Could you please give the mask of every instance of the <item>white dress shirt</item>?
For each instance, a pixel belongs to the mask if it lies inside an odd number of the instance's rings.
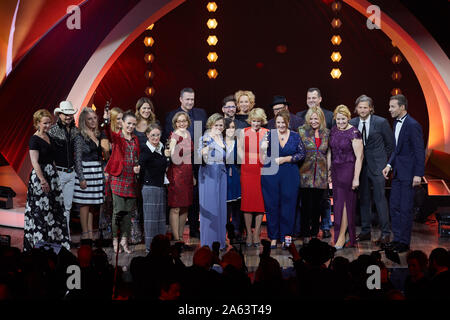
[[[399,119],[398,118],[395,120],[399,120],[399,122],[396,121],[395,133],[395,137],[396,145],[397,147],[398,142],[398,138],[403,124],[405,119],[406,118],[408,114],[406,114],[406,115]]]
[[[363,123],[364,122],[365,122],[366,130],[366,140],[367,140],[369,136],[370,124],[371,115],[369,115],[367,119],[363,120],[364,119],[360,118],[358,129],[362,135]]]

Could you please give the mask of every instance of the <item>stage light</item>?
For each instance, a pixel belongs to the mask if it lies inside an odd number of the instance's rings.
[[[341,27],[342,23],[340,19],[338,18],[334,18],[331,23],[332,27],[336,29]]]
[[[401,73],[397,71],[398,72],[393,72],[391,76],[394,81],[400,81],[402,77]]]
[[[392,60],[393,64],[400,64],[402,62],[402,58],[400,54],[394,54],[391,60]]]
[[[330,73],[333,79],[339,79],[342,74],[339,68],[333,68],[331,72]]]
[[[333,52],[331,56],[331,60],[334,62],[338,62],[340,61],[342,57],[340,53],[341,52]]]
[[[217,9],[217,4],[214,2],[209,2],[206,7],[209,12],[215,12]]]
[[[402,93],[402,91],[398,88],[394,88],[393,90],[392,88],[391,94],[392,96],[397,95]]]
[[[208,56],[207,57],[208,61],[211,62],[216,62],[218,58],[218,56],[216,52],[209,52]]]
[[[218,73],[216,69],[209,69],[207,73],[207,76],[211,79],[215,79],[218,75]]]
[[[92,104],[91,108],[93,111],[97,111],[96,110],[95,104]]]
[[[154,42],[155,42],[153,38],[151,37],[145,37],[144,42],[144,43],[146,47],[150,47],[153,46]]]
[[[214,35],[210,35],[207,39],[208,44],[211,46],[215,46],[217,44],[218,40],[216,36]]]
[[[153,96],[155,92],[155,89],[152,87],[147,87],[145,90],[145,94],[148,96]]]
[[[145,77],[150,80],[152,80],[154,77],[154,72],[150,70],[147,70],[145,73]]]
[[[340,2],[338,1],[334,1],[331,5],[332,10],[335,12],[336,12],[340,10],[342,6]]]
[[[342,41],[341,37],[338,35],[334,35],[331,39],[331,41],[333,44],[334,45],[340,45]]]
[[[217,27],[218,23],[216,19],[210,19],[207,21],[207,25],[209,29],[215,29]]]
[[[154,61],[154,55],[152,54],[145,54],[144,58],[145,62],[150,63]]]
[[[150,24],[152,25],[148,26],[146,30],[152,30],[154,26],[154,24]]]

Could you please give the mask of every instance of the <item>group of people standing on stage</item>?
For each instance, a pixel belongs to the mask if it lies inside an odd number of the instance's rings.
[[[24,250],[29,250],[40,241],[54,242],[70,248],[69,218],[72,202],[80,204],[81,239],[93,239],[93,218],[91,206],[103,204],[106,193],[112,200],[113,249],[131,253],[127,239],[130,234],[130,213],[137,205],[142,207],[146,248],[150,250],[150,244],[154,236],[166,233],[166,207],[170,207],[169,220],[173,240],[182,242],[185,225],[189,220],[190,237],[200,237],[201,246],[219,242],[221,250],[227,247],[227,222],[235,228],[237,237],[242,237],[245,230],[247,246],[260,246],[261,221],[266,213],[268,234],[273,249],[280,243],[284,248],[286,238],[299,233],[304,243],[315,237],[322,231],[322,238],[330,237],[331,213],[328,189],[331,182],[333,192],[334,244],[337,249],[355,246],[357,241],[371,240],[371,198],[375,201],[381,232],[379,244],[402,252],[409,249],[412,220],[413,187],[419,185],[424,172],[424,147],[421,127],[407,112],[408,102],[402,94],[390,97],[389,110],[395,121],[393,132],[387,120],[374,114],[374,104],[370,97],[363,95],[356,100],[355,112],[358,116],[352,119],[350,110],[344,105],[338,105],[333,112],[320,107],[322,97],[319,88],[310,88],[307,92],[307,109],[295,115],[289,112],[289,103],[284,96],[275,96],[271,105],[275,117],[268,121],[264,110],[255,106],[255,94],[241,90],[223,100],[221,113],[214,113],[208,118],[205,110],[195,107],[194,89],[186,88],[180,91],[180,107],[166,116],[164,131],[155,117],[155,107],[149,98],[138,99],[135,113],[114,108],[104,113],[106,127],[100,132],[96,112],[87,106],[81,111],[77,129],[72,116],[77,112],[67,100],[54,110],[58,120],[52,126],[52,116],[46,109],[39,110],[32,116],[37,132],[30,138],[30,155],[33,168],[30,178],[25,216]],[[355,232],[355,210],[359,190],[362,224],[360,235]],[[385,183],[391,169],[394,173],[389,210],[385,194]],[[389,211],[391,217],[394,240],[390,239]]]

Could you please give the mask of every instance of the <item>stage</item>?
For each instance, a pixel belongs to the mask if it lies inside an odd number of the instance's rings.
[[[431,251],[437,247],[442,247],[450,250],[450,238],[438,238],[437,225],[434,215],[431,215],[426,223],[420,223],[414,222],[412,234],[411,246],[411,250],[421,250],[429,255]],[[381,248],[369,241],[359,242],[356,248],[346,248],[336,252],[335,256],[342,256],[352,261],[362,254],[368,254]],[[258,266],[259,260],[259,255],[262,251],[262,247],[257,248],[253,247],[248,248],[243,245],[242,249],[245,259],[246,266],[250,272],[255,271]],[[130,246],[133,250],[133,254],[120,253],[118,263],[126,272],[132,259],[137,256],[146,256],[144,243]],[[192,258],[195,249],[199,247],[199,238],[189,239],[189,227],[187,226],[183,235],[184,240],[187,244],[191,245],[193,250],[185,250],[181,256],[183,263],[187,266],[192,265]],[[4,227],[0,227],[0,235],[11,235],[11,246],[23,249],[23,229]],[[288,268],[292,266],[289,251],[281,249],[279,245],[276,250],[271,250],[271,256],[278,260],[282,268]],[[407,268],[406,257],[407,253],[399,254],[401,264],[398,264],[386,258],[384,252],[381,252],[382,260],[388,268]],[[103,248],[107,254],[110,263],[115,266],[115,256],[111,246]],[[380,230],[376,229],[372,233],[372,239],[377,239],[380,234]],[[79,234],[72,234],[72,241],[78,244],[80,236]],[[266,226],[263,225],[261,239],[267,238]],[[332,245],[331,237],[324,240]],[[72,253],[77,254],[77,248],[72,248]],[[296,245],[300,247],[300,240],[295,240]],[[331,232],[333,237],[334,232],[332,228]],[[356,231],[359,232],[359,226]]]

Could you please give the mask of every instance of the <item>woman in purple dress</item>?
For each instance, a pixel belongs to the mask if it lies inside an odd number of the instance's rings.
[[[328,156],[328,162],[332,166],[328,169],[332,171],[328,175],[331,179],[333,188],[334,226],[334,241],[336,249],[341,249],[347,245],[346,234],[348,228],[350,247],[355,246],[356,240],[354,215],[355,217],[356,191],[359,185],[359,177],[362,165],[363,151],[363,147],[361,135],[358,129],[350,125],[351,114],[348,108],[343,105],[339,105],[334,112],[334,118],[336,122],[336,126],[331,129]]]

